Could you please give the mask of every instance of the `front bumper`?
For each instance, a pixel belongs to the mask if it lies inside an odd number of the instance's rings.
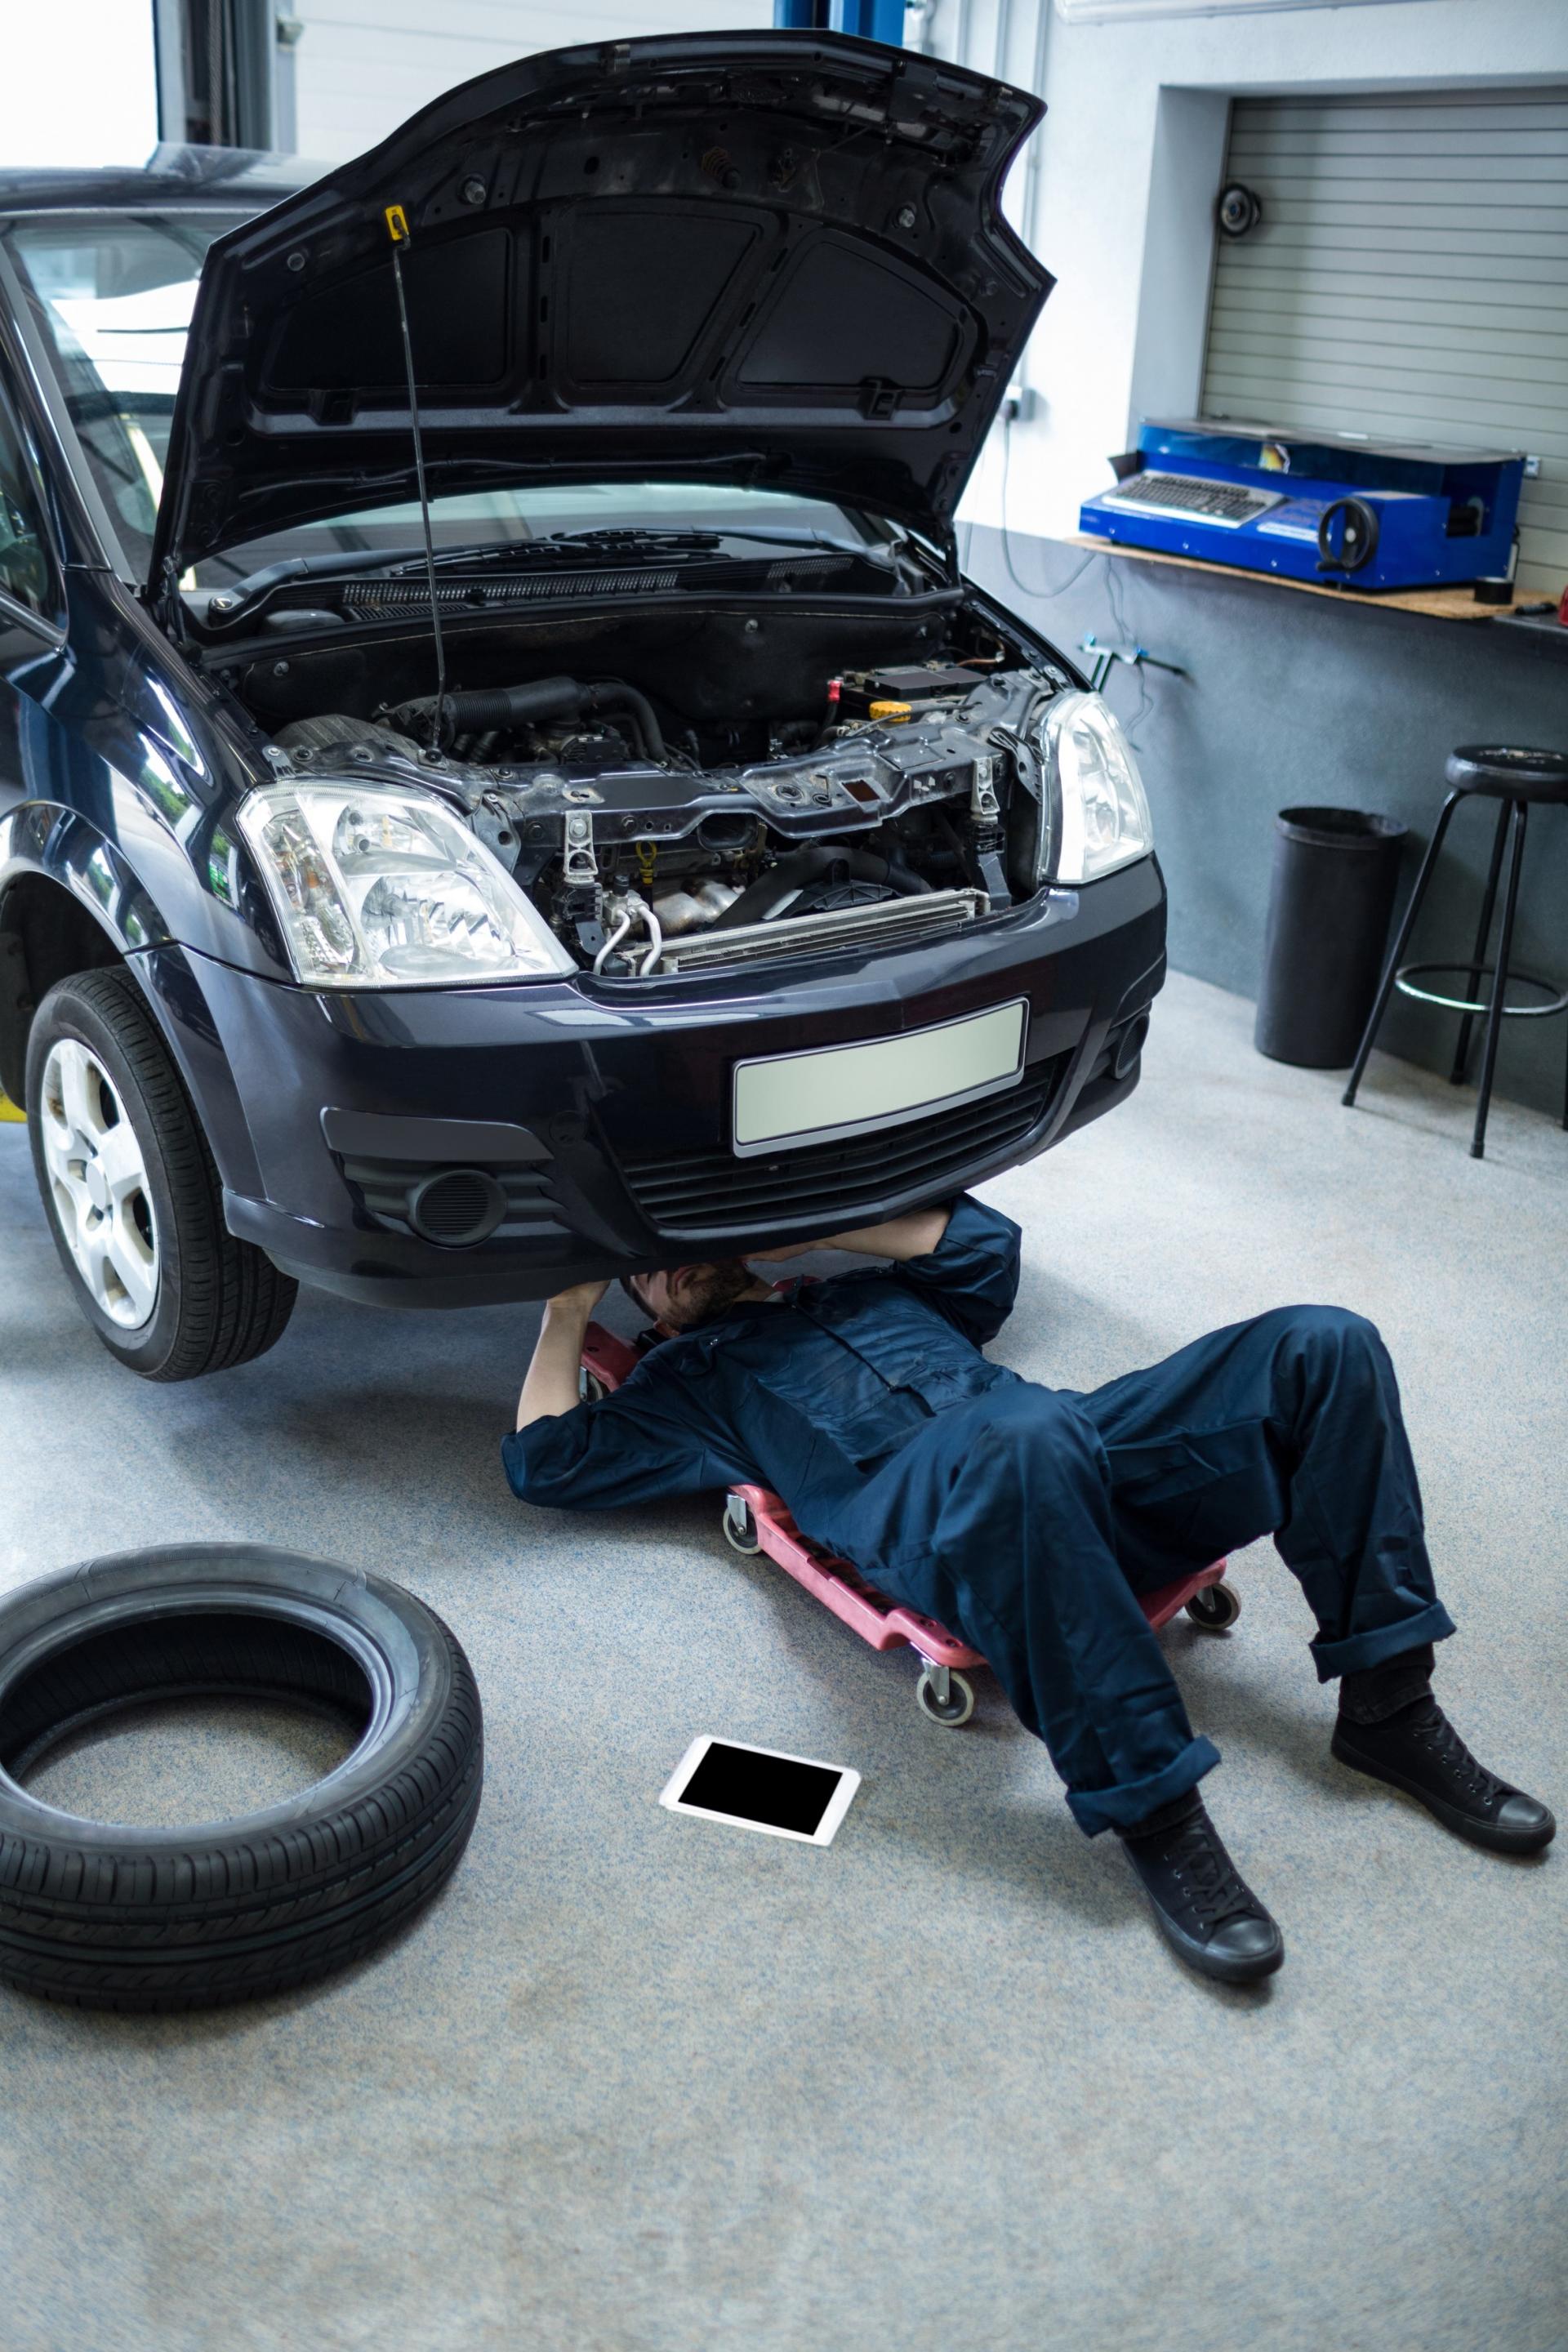
[[[331,994],[277,984],[176,947],[134,959],[180,1060],[220,1166],[229,1227],[303,1281],[389,1305],[458,1306],[537,1298],[607,1270],[629,1272],[691,1255],[730,1255],[877,1220],[955,1192],[1045,1149],[1124,1097],[1137,1081],[1136,1038],[1127,1029],[1163,982],[1165,898],[1152,857],[1078,891],[1054,891],[973,930],[917,946],[731,974],[698,972],[649,984],[564,981],[468,990]],[[1030,1006],[1026,1068],[1016,1089],[947,1113],[927,1112],[848,1143],[738,1160],[730,1151],[731,1070],[738,1058],[833,1046],[931,1026],[1023,995]],[[497,1230],[472,1247],[440,1246],[387,1211],[422,1174],[458,1163],[491,1171],[507,1202]]]

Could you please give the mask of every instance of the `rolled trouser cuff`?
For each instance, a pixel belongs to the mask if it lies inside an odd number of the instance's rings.
[[[1402,1652],[1447,1638],[1457,1630],[1443,1603],[1435,1601],[1413,1615],[1332,1642],[1320,1636],[1310,1644],[1320,1683],[1374,1667]]]
[[[1221,1760],[1218,1749],[1205,1737],[1192,1738],[1176,1758],[1159,1772],[1134,1782],[1086,1790],[1067,1790],[1067,1802],[1080,1829],[1092,1837],[1110,1828],[1131,1828],[1151,1813],[1185,1793]]]

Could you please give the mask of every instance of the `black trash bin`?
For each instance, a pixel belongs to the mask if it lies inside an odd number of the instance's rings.
[[[1387,817],[1338,807],[1296,807],[1279,813],[1254,1040],[1260,1054],[1303,1067],[1339,1068],[1352,1064],[1376,992],[1406,827]]]

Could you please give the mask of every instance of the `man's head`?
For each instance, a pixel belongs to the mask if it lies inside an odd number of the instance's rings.
[[[737,1259],[698,1263],[625,1276],[622,1285],[636,1304],[656,1320],[674,1330],[681,1330],[721,1313],[751,1292],[762,1297],[765,1288],[744,1260]]]

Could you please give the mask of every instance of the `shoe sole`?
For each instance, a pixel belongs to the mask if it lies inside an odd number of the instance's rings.
[[[1447,1828],[1468,1843],[1487,1851],[1524,1856],[1545,1849],[1555,1834],[1555,1821],[1549,1816],[1542,1829],[1513,1832],[1472,1816],[1422,1787],[1419,1783],[1358,1751],[1336,1730],[1331,1740],[1331,1754],[1349,1768],[1390,1785],[1411,1796]]]
[[[1258,1980],[1279,1970],[1285,1956],[1283,1939],[1277,1928],[1275,1948],[1262,1955],[1236,1958],[1218,1954],[1176,1927],[1145,1887],[1144,1893],[1158,1929],[1172,1949],[1190,1967],[1215,1980],[1238,1984]]]

